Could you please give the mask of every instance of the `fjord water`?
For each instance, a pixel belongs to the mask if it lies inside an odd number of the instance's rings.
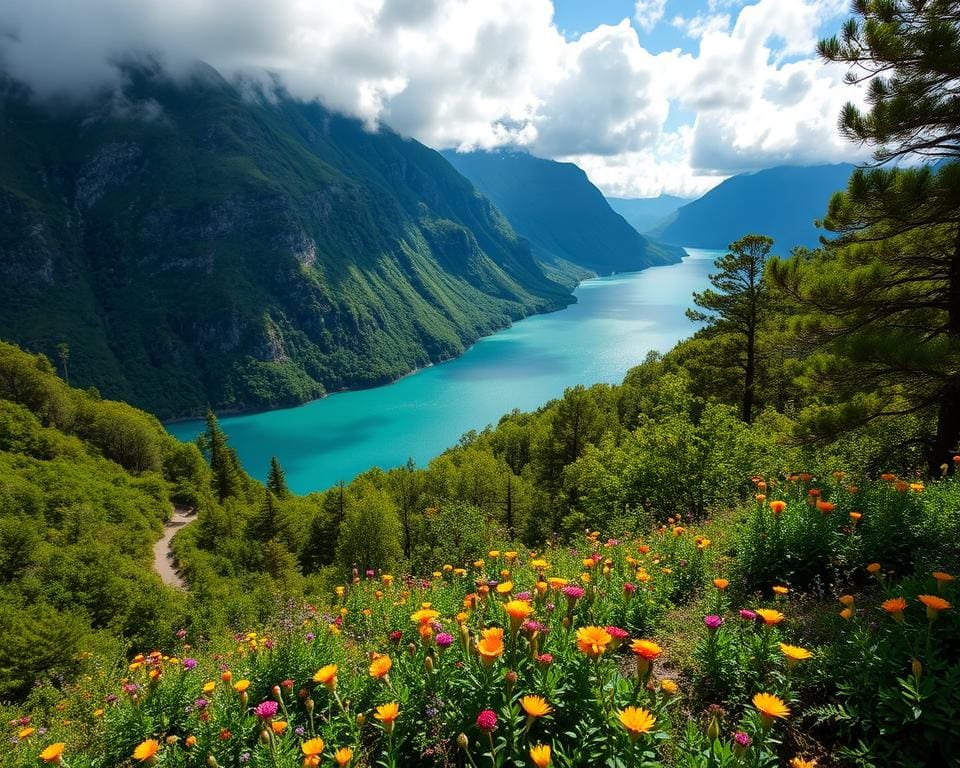
[[[526,410],[537,408],[575,384],[616,383],[651,350],[665,351],[695,329],[684,313],[691,304],[691,293],[705,288],[714,260],[722,252],[688,248],[683,263],[585,281],[576,289],[577,303],[554,313],[527,318],[498,333],[482,339],[456,360],[429,367],[387,386],[340,393],[294,408],[222,418],[221,424],[247,472],[263,480],[275,454],[283,465],[290,488],[299,494],[324,489],[376,465],[387,469],[412,459],[420,466],[457,442],[464,432],[498,422],[499,417],[515,408]],[[205,427],[199,420],[169,424],[167,429],[180,440],[192,440]]]

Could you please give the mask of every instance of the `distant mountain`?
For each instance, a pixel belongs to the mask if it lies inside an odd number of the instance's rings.
[[[606,197],[607,201],[612,209],[624,217],[629,224],[641,233],[647,232],[659,224],[669,215],[682,206],[690,202],[694,198],[682,198],[670,195],[661,195],[651,198],[628,198]]]
[[[443,155],[506,215],[518,233],[530,241],[537,256],[548,263],[557,259],[583,266],[600,274],[639,270],[650,266],[678,262],[684,255],[682,250],[655,243],[642,236],[612,209],[602,194],[589,180],[583,170],[571,163],[561,163],[517,152],[481,152],[459,153],[447,150]]]
[[[854,166],[849,163],[808,167],[782,166],[729,178],[700,198],[678,209],[649,233],[665,242],[694,247],[721,249],[748,233],[766,234],[774,239],[774,253],[787,254],[795,245],[815,246],[822,231],[814,227],[814,220],[824,216],[829,199],[833,193],[844,189]]]
[[[202,413],[205,408],[239,409],[293,404],[339,388],[383,384],[417,367],[457,355],[476,339],[530,313],[553,310],[572,302],[568,287],[552,281],[501,213],[437,152],[385,129],[375,133],[314,103],[240,91],[209,67],[198,66],[192,77],[174,81],[154,67],[130,69],[122,93],[105,94],[93,103],[50,111],[37,107],[20,85],[0,78],[0,336],[57,359],[58,343],[69,345],[69,383],[129,401],[164,417]]]

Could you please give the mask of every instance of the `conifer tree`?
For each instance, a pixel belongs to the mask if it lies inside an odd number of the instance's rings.
[[[208,411],[206,418],[207,429],[203,436],[203,446],[209,459],[213,477],[213,488],[221,502],[228,497],[239,496],[242,490],[242,475],[238,458],[235,451],[228,445],[226,436],[220,427],[215,415],[212,411]]]
[[[276,456],[272,457],[267,479],[267,487],[279,500],[288,497],[290,493],[285,478],[285,474]]]
[[[763,279],[764,269],[773,241],[767,236],[750,234],[730,244],[728,253],[716,260],[715,264],[720,271],[708,277],[713,287],[693,295],[693,302],[705,312],[690,309],[686,313],[691,320],[709,324],[700,334],[708,337],[726,335],[733,336],[735,356],[729,364],[743,369],[743,394],[741,412],[742,420],[748,423],[752,421],[757,362],[757,332],[767,306],[767,290]]]

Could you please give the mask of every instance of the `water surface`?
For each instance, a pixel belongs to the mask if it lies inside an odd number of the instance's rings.
[[[264,480],[272,454],[279,458],[291,489],[299,493],[327,488],[373,466],[388,468],[401,464],[411,457],[421,466],[453,444],[468,430],[483,428],[514,408],[533,410],[575,384],[616,383],[651,350],[665,351],[692,332],[694,326],[684,315],[693,291],[703,290],[719,252],[687,248],[689,255],[682,263],[582,282],[575,292],[578,302],[561,311],[527,318],[502,331],[481,340],[455,360],[429,367],[387,386],[335,394],[298,407],[220,419],[247,472]],[[181,440],[191,440],[205,427],[201,421],[168,424],[168,430]]]

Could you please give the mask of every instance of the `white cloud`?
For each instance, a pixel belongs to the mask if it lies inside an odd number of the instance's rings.
[[[835,125],[842,102],[859,98],[856,90],[842,83],[842,70],[822,64],[813,57],[817,33],[824,21],[841,19],[848,0],[761,0],[741,7],[742,0],[708,0],[701,12],[669,21],[696,42],[697,51],[650,54],[631,22],[599,27],[568,42],[552,22],[553,6],[549,0],[272,0],[37,0],[0,0],[0,65],[44,95],[60,92],[80,93],[120,78],[113,61],[136,50],[157,55],[175,73],[200,58],[229,76],[260,77],[269,70],[298,98],[319,99],[330,107],[363,118],[373,129],[380,121],[436,147],[523,146],[546,156],[575,158],[605,190],[621,194],[692,193],[711,185],[723,174],[785,162],[825,162],[851,157],[853,148],[838,137]],[[634,6],[636,24],[647,33],[665,17],[667,0],[639,0]]]
[[[636,0],[635,4],[634,17],[639,27],[649,33],[663,17],[665,12],[666,0]]]

